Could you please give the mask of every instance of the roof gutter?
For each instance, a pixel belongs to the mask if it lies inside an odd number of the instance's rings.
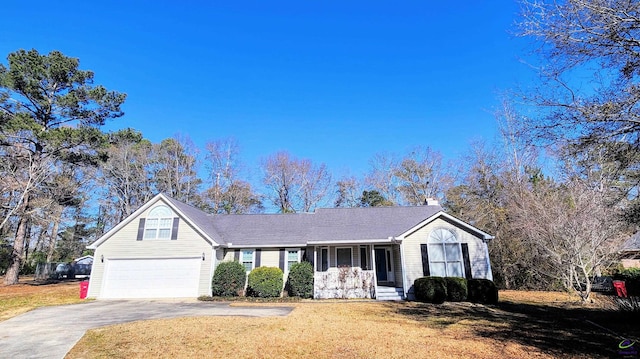
[[[400,240],[394,237],[390,237],[386,239],[370,239],[348,240],[326,240],[308,241],[307,244],[312,245],[322,245],[345,244],[360,244],[383,243],[395,243]]]
[[[237,244],[228,243],[228,244],[219,246],[225,248],[233,249],[254,248],[291,248],[306,247],[308,243],[302,243],[280,244],[265,244],[257,243]]]

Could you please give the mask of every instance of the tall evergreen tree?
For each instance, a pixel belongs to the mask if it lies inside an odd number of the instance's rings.
[[[29,51],[20,50],[8,55],[8,66],[0,64],[0,146],[15,156],[2,161],[11,161],[13,170],[20,173],[21,186],[17,186],[11,213],[4,214],[18,218],[13,246],[12,261],[5,277],[5,284],[17,284],[29,223],[28,214],[32,208],[32,199],[37,196],[50,167],[59,162],[75,163],[95,162],[96,148],[104,139],[100,127],[109,119],[121,117],[123,113],[120,107],[126,98],[126,94],[110,91],[100,85],[93,85],[94,72],[79,69],[79,60],[66,56],[57,50],[45,55],[34,49]]]

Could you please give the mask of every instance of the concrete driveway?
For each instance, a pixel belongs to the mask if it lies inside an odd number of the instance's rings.
[[[230,307],[228,303],[188,301],[136,300],[119,301],[111,300],[101,300],[79,304],[39,308],[0,323],[0,358],[63,358],[88,329],[115,324],[143,320],[165,318],[200,316],[247,316],[254,317],[277,316],[286,316],[292,311],[293,307]]]

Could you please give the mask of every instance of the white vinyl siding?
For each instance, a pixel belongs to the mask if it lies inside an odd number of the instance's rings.
[[[262,248],[260,258],[260,266],[273,267],[279,267],[279,248]],[[225,251],[226,253],[221,261],[235,261],[235,253],[241,249],[226,249]],[[241,262],[241,257],[239,256],[237,260]]]

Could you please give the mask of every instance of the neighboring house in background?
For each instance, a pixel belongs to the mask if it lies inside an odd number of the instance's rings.
[[[218,262],[236,260],[243,264],[248,272],[259,266],[281,267],[286,278],[291,264],[303,261],[311,262],[314,268],[314,298],[345,298],[412,299],[414,279],[427,275],[493,279],[487,245],[492,236],[448,214],[434,200],[424,206],[320,209],[313,213],[226,215],[212,215],[161,194],[155,197],[87,248],[95,250],[88,296],[100,298],[135,298],[194,297],[211,294],[211,279]]]
[[[637,232],[626,241],[622,246],[620,253],[620,262],[624,268],[640,268],[640,232]]]

